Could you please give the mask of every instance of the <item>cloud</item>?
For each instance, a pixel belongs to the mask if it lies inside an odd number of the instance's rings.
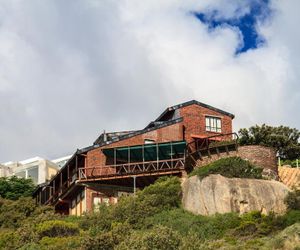
[[[37,155],[49,158],[57,157],[74,152],[78,148],[90,145],[102,130],[122,130],[143,128],[149,121],[155,119],[166,106],[192,99],[196,99],[236,114],[235,128],[249,126],[256,123],[285,124],[300,128],[300,120],[297,116],[300,95],[298,86],[300,58],[298,47],[300,35],[297,28],[299,17],[296,12],[298,1],[274,1],[270,2],[273,12],[266,22],[258,22],[256,29],[266,38],[266,43],[262,46],[236,56],[235,52],[242,42],[241,32],[238,28],[230,26],[220,26],[212,32],[191,13],[217,9],[219,17],[229,18],[242,16],[249,12],[249,6],[243,1],[179,1],[175,0],[157,1],[90,1],[37,1],[0,1],[0,162],[11,160],[20,160]]]

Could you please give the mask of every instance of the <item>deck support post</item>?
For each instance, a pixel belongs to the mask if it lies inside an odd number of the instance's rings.
[[[62,188],[63,190],[62,183],[62,171],[60,174],[60,193],[62,193]]]
[[[143,168],[143,172],[145,169],[145,160],[144,147],[144,143],[142,146],[142,154]]]
[[[67,166],[67,187],[69,187],[70,183],[70,174],[69,163]]]
[[[156,143],[156,147],[157,159],[157,169],[159,169],[159,150],[158,143]]]
[[[136,196],[136,176],[133,176],[133,184],[134,196]]]
[[[116,148],[114,148],[114,165],[116,165]]]
[[[78,178],[79,177],[78,170],[78,156],[76,153],[75,160],[75,165],[76,177]]]
[[[172,140],[170,144],[171,150],[170,152],[171,156],[171,168],[173,168],[173,147]]]

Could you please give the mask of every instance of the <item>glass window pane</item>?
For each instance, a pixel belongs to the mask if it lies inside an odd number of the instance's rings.
[[[209,117],[206,117],[206,127],[209,127],[210,125],[210,121]]]
[[[37,166],[29,169],[28,170],[28,178],[31,178],[36,185],[38,182],[38,166]]]
[[[15,175],[22,178],[26,178],[26,172],[25,171],[21,171],[16,173],[15,174]]]
[[[221,128],[221,119],[217,119],[217,128]]]

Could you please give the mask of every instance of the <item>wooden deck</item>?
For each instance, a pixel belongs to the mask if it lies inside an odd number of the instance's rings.
[[[79,182],[91,181],[98,180],[104,180],[115,179],[138,176],[163,175],[177,173],[179,173],[184,170],[185,166],[185,158],[178,158],[176,159],[172,159],[155,161],[141,162],[123,164],[115,165],[102,166],[90,168],[79,168]]]

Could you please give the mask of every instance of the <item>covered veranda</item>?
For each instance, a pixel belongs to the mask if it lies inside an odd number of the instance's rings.
[[[169,172],[171,173],[180,171],[184,169],[186,145],[186,141],[173,141],[171,142],[146,144],[138,145],[107,148],[102,149],[102,151],[105,155],[107,159],[107,164],[103,166],[93,167],[80,169],[80,180],[107,180],[126,177],[124,176],[146,176],[159,174]]]

